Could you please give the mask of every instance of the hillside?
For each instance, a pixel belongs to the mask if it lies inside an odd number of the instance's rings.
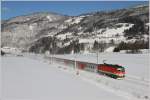
[[[15,17],[5,21],[2,21],[2,47],[12,47],[27,51],[39,53],[45,53],[46,51],[50,51],[50,53],[71,53],[72,51],[77,52],[93,52],[97,51],[102,52],[106,51],[108,48],[113,47],[115,51],[125,50],[142,49],[148,49],[149,31],[149,6],[137,6],[137,7],[122,9],[107,12],[105,11],[99,11],[81,15],[77,16],[68,16],[49,12],[43,12],[35,13],[27,15]],[[123,47],[119,47],[123,45]]]

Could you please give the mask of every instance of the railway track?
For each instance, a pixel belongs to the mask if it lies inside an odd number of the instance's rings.
[[[140,85],[144,85],[148,87],[149,87],[150,83],[149,80],[144,80],[141,78],[136,77],[128,75],[126,75],[125,80],[129,81],[130,82],[135,83]]]

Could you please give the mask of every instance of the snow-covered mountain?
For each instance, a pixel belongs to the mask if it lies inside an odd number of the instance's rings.
[[[19,16],[11,19],[9,20],[3,21],[2,26],[2,45],[7,46],[17,47],[22,48],[30,47],[30,44],[34,41],[43,36],[48,34],[45,32],[50,32],[50,34],[54,34],[51,32],[59,32],[59,29],[58,31],[57,26],[63,22],[67,17],[67,16],[60,15],[53,13],[44,13],[39,12],[41,13],[36,13],[28,15],[23,16]]]
[[[54,13],[42,12],[21,16],[16,17],[8,20],[2,21],[2,47],[13,47],[18,48],[24,50],[40,53],[45,53],[43,52],[49,51],[52,53],[70,53],[74,49],[75,52],[93,52],[97,50],[102,52],[111,47],[118,48],[120,49],[119,45],[122,43],[129,45],[138,44],[138,49],[143,49],[148,48],[143,46],[139,46],[140,45],[148,43],[149,37],[149,6],[137,6],[132,8],[122,9],[106,12],[92,12],[87,14],[83,14],[78,16],[68,16]],[[125,48],[128,49],[130,48]]]

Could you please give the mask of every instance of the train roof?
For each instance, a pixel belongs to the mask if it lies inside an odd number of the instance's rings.
[[[124,69],[125,68],[121,66],[116,64],[108,64],[106,63],[102,64],[90,63],[92,62],[80,61],[76,60],[78,62],[89,64],[98,65],[106,65],[116,68],[120,68]],[[60,59],[72,61],[73,61],[75,60],[69,59],[63,58],[59,58],[55,57],[55,58]]]
[[[121,66],[116,64],[108,64],[104,63],[106,64],[98,64],[101,65],[106,65],[116,68],[123,68],[123,69],[125,68]]]

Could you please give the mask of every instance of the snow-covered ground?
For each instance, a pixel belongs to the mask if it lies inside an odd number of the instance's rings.
[[[68,73],[57,67],[60,65],[54,64],[49,64],[45,62],[41,59],[36,60],[36,59],[24,57],[14,57],[8,56],[2,58],[2,100],[100,100],[98,99],[107,100],[129,100],[123,96],[120,95],[106,87],[102,85],[101,87],[100,83],[97,87],[95,84],[91,84],[92,82],[85,81],[86,79],[83,80],[83,78],[74,74]]]
[[[149,54],[128,54],[110,53],[100,53],[99,56],[98,60],[99,63],[103,63],[103,60],[107,60],[106,63],[118,64],[124,66],[126,70],[126,75],[125,79],[121,80],[117,80],[93,73],[86,72],[84,71],[80,71],[80,74],[84,77],[98,83],[108,87],[114,90],[122,92],[120,93],[126,95],[131,95],[127,97],[136,97],[132,100],[140,99],[138,100],[147,100],[149,97]],[[56,57],[70,59],[74,60],[74,59],[82,61],[97,63],[96,56],[98,55],[92,54],[88,54],[84,55],[78,54],[74,54],[76,55],[55,55]],[[67,68],[69,68],[68,66]]]

